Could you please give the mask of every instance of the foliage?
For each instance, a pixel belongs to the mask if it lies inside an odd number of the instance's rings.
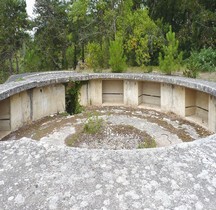
[[[183,74],[185,77],[193,78],[197,78],[197,77],[199,73],[200,72],[196,69],[198,68],[195,68],[187,66],[187,67],[188,68],[184,69]]]
[[[0,2],[0,71],[5,71],[1,74],[7,76],[15,73],[19,73],[20,68],[19,63],[20,65],[20,55],[22,50],[23,44],[28,37],[26,31],[28,28],[28,23],[26,9],[26,4],[24,0],[5,0]]]
[[[39,50],[35,44],[31,41],[28,42],[28,47],[26,47],[25,52],[22,63],[22,67],[25,71],[30,72],[36,72],[41,70],[43,66],[41,56],[42,58],[42,56],[39,51]]]
[[[186,1],[188,0],[175,0],[177,1],[172,0],[158,1],[146,0],[146,5],[149,9],[151,18],[155,21],[161,18],[163,25],[167,24],[172,25],[173,29],[176,33],[176,35],[180,42],[180,49],[185,51],[186,55],[193,49],[199,50],[204,47],[214,47],[216,44],[215,34],[216,20],[216,15],[215,11],[216,5],[216,1],[208,0]]]
[[[164,45],[163,48],[163,55],[164,53],[163,57],[161,53],[160,52],[159,59],[159,64],[161,71],[169,75],[174,71],[176,71],[180,66],[180,64],[182,60],[182,53],[178,53],[178,49],[179,43],[177,39],[176,41],[175,34],[176,33],[172,32],[171,26],[170,29],[168,33],[166,35],[167,45]]]
[[[160,52],[161,67],[166,73],[170,74],[173,69],[177,68],[178,58],[181,60],[179,54],[175,50],[176,45],[183,53],[184,59],[186,59],[196,52],[203,53],[201,57],[205,57],[205,62],[197,61],[191,58],[188,61],[188,70],[184,72],[194,78],[196,71],[192,66],[201,65],[201,71],[214,71],[214,67],[206,59],[214,54],[202,51],[202,49],[214,49],[216,45],[215,33],[216,23],[215,2],[211,0],[199,0],[195,1],[177,0],[154,1],[150,0],[127,0],[123,1],[115,0],[110,1],[104,0],[91,1],[87,0],[37,0],[34,8],[35,18],[30,20],[27,16],[25,0],[5,0],[0,2],[0,81],[4,81],[10,74],[37,71],[58,70],[76,68],[77,64],[87,62],[93,69],[112,68],[114,72],[122,72],[126,67],[125,63],[131,66],[154,66],[158,65],[159,61],[158,57]],[[166,39],[166,43],[163,35],[169,31],[169,24],[175,33],[173,45]],[[28,30],[34,29],[34,34],[31,38],[28,34]]]
[[[215,50],[211,48],[204,48],[199,51],[201,52],[195,51],[193,51],[188,59],[186,59],[186,67],[187,69],[183,71],[184,76],[195,78],[197,77],[199,72],[211,72],[216,71],[216,50]]]
[[[88,52],[86,59],[86,61],[87,65],[95,71],[103,65],[101,63],[102,59],[102,55],[101,48],[99,44],[95,42],[91,42],[93,43],[88,43],[87,48],[87,54]]]
[[[99,132],[102,129],[104,122],[103,118],[100,118],[97,113],[91,113],[88,117],[85,124],[84,125],[84,132],[91,134],[95,134]]]
[[[216,50],[211,48],[204,48],[200,50],[200,52],[195,51],[191,53],[191,55],[189,59],[186,61],[188,61],[187,64],[188,69],[197,69],[197,71],[208,72],[216,71]]]
[[[158,51],[162,46],[162,37],[158,27],[157,26],[150,18],[148,14],[148,10],[146,9],[140,9],[138,10],[133,12],[131,16],[131,19],[127,26],[131,28],[131,29],[127,39],[126,45],[126,49],[129,56],[133,59],[133,57],[135,58],[133,62],[131,63],[135,63],[135,61],[138,66],[144,66],[155,63],[153,61],[157,59],[158,55]],[[134,56],[131,56],[133,54],[134,52]]]
[[[37,46],[40,57],[40,63],[42,64],[41,68],[45,70],[56,70],[65,69],[67,64],[66,59],[67,41],[67,27],[62,27],[68,25],[68,17],[66,11],[67,5],[64,1],[58,0],[49,0],[51,1],[43,0],[37,0],[35,4],[35,12],[37,15],[34,21],[35,26],[37,26],[35,34],[34,41]]]
[[[155,148],[157,146],[156,142],[154,138],[150,138],[152,139],[145,139],[144,142],[143,142],[138,145],[138,149],[149,148]]]
[[[67,46],[66,55],[67,67],[70,69],[74,67],[74,55],[75,51],[74,53],[74,47],[73,46],[69,46],[68,48]]]
[[[116,73],[121,72],[123,72],[126,68],[126,59],[124,55],[123,46],[123,41],[121,36],[116,36],[114,41],[111,41],[109,50],[110,56],[109,63],[112,69],[112,72]]]
[[[79,102],[79,99],[80,89],[83,84],[83,82],[77,81],[73,82],[73,80],[66,85],[66,111],[70,114],[77,114],[81,112],[82,111],[82,107]]]

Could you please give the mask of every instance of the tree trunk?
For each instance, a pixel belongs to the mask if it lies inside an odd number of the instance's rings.
[[[67,64],[66,55],[66,47],[64,46],[62,50],[62,69],[66,70],[68,68]]]
[[[16,63],[16,73],[19,74],[19,63],[17,55],[15,55]]]
[[[13,56],[11,55],[9,59],[9,65],[10,63],[9,68],[9,74],[12,75],[13,73]]]
[[[74,60],[73,69],[76,70],[77,62],[77,48],[75,43],[74,48]]]
[[[80,44],[82,45],[81,49],[82,47],[81,52],[82,50],[81,54],[82,52],[82,61],[84,64],[85,60],[85,56],[84,47],[84,43]]]

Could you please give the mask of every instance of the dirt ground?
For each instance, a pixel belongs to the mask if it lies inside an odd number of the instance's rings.
[[[40,141],[45,141],[54,144],[59,144],[76,147],[95,149],[142,149],[142,148],[167,146],[173,144],[192,141],[212,134],[202,127],[179,117],[172,113],[164,113],[146,109],[137,109],[121,107],[90,107],[85,109],[81,114],[73,115],[61,114],[47,117],[37,121],[32,124],[23,127],[7,136],[2,140],[22,139],[20,138],[25,137]],[[89,119],[93,119],[96,115],[98,120],[101,119],[100,123],[101,125],[96,133],[89,133],[84,131],[84,128]]]

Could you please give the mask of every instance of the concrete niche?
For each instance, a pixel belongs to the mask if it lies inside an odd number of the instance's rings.
[[[140,106],[156,108],[160,108],[161,104],[161,85],[160,83],[152,82],[139,82],[138,94],[138,98],[139,104]]]
[[[124,102],[124,85],[123,80],[103,80],[102,83],[102,101],[103,105],[122,105]]]
[[[10,98],[6,98],[8,99],[5,99],[1,101],[0,102],[0,138],[4,137],[4,136],[8,134],[11,129],[10,124]]]
[[[208,127],[208,123],[209,107],[209,95],[206,93],[195,90],[188,88],[186,88],[185,97],[185,116],[194,121],[206,127]]]

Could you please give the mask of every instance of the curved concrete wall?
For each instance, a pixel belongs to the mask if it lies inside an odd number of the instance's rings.
[[[59,72],[47,72],[21,76],[12,77],[8,83],[0,85],[0,138],[3,136],[27,123],[55,113],[65,111],[65,88],[64,83],[71,81],[88,81],[82,86],[80,100],[81,104],[86,106],[89,105],[119,105],[152,108],[168,112],[170,111],[176,114],[194,121],[199,124],[214,132],[216,131],[216,83],[205,81],[186,78],[153,74],[108,74],[104,73],[96,74],[81,74],[68,71],[63,71]]]

